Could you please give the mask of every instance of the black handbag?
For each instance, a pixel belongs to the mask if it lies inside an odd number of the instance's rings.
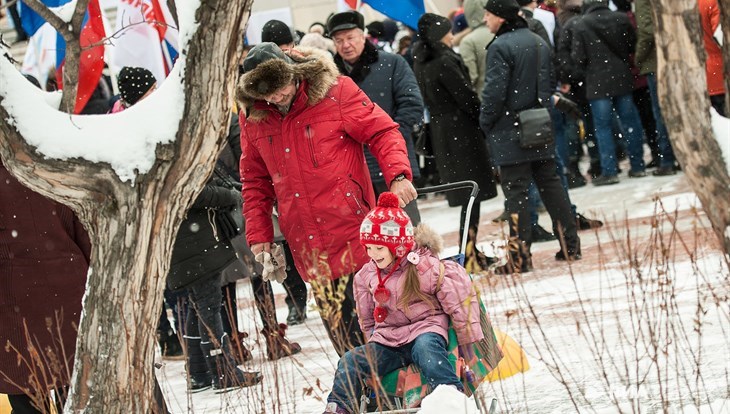
[[[552,121],[548,108],[542,107],[523,110],[518,112],[519,144],[522,149],[531,149],[552,144],[554,141],[554,134]],[[537,46],[537,62],[536,66],[537,71],[536,78],[536,100],[539,101],[539,85],[540,63],[540,52],[539,54],[540,45],[538,41]]]
[[[414,126],[412,135],[414,139],[414,149],[416,154],[420,156],[427,158],[434,158],[433,150],[430,131],[430,124],[426,123],[420,123]]]
[[[526,149],[531,149],[552,144],[554,139],[552,120],[547,109],[545,107],[525,110],[518,112],[519,124],[519,143],[521,148]]]

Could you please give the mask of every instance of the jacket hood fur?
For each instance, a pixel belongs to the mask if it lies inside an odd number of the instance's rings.
[[[434,255],[438,257],[443,248],[443,240],[441,236],[435,232],[432,228],[422,222],[414,230],[414,235],[416,248],[426,248]]]
[[[254,122],[264,119],[269,112],[253,109],[254,101],[261,100],[290,83],[293,79],[306,80],[308,85],[307,93],[309,106],[315,105],[323,99],[332,86],[336,84],[339,71],[333,60],[326,52],[312,48],[298,47],[291,51],[285,52],[294,62],[290,63],[280,59],[272,59],[261,63],[254,69],[242,75],[237,86],[236,97],[240,108],[245,108],[248,112],[248,119]]]

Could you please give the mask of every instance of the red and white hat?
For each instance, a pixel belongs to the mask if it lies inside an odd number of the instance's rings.
[[[360,242],[362,245],[369,244],[381,245],[386,247],[397,257],[403,257],[411,250],[415,242],[413,225],[409,217],[404,210],[399,207],[399,198],[394,193],[388,192],[383,192],[378,199],[377,207],[370,211],[362,222],[360,230]]]

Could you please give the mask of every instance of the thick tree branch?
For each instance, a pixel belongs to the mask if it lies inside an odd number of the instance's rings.
[[[71,25],[73,32],[77,38],[81,31],[81,28],[86,11],[87,11],[89,0],[75,0],[77,1],[75,9],[71,19]]]

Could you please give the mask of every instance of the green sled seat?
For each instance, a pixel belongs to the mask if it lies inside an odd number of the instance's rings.
[[[459,357],[456,331],[450,322],[448,333],[448,358],[453,368],[459,375],[464,385],[464,390],[467,396],[471,396],[485,378],[497,365],[503,356],[498,344],[484,305],[479,294],[481,328],[484,334],[484,339],[473,344],[475,358],[471,361],[465,361]],[[421,375],[420,370],[412,363],[408,366],[391,372],[382,377],[380,387],[388,396],[401,398],[403,408],[411,408],[420,406],[422,399],[431,391],[426,379]],[[468,367],[472,374],[468,381],[464,364]]]

